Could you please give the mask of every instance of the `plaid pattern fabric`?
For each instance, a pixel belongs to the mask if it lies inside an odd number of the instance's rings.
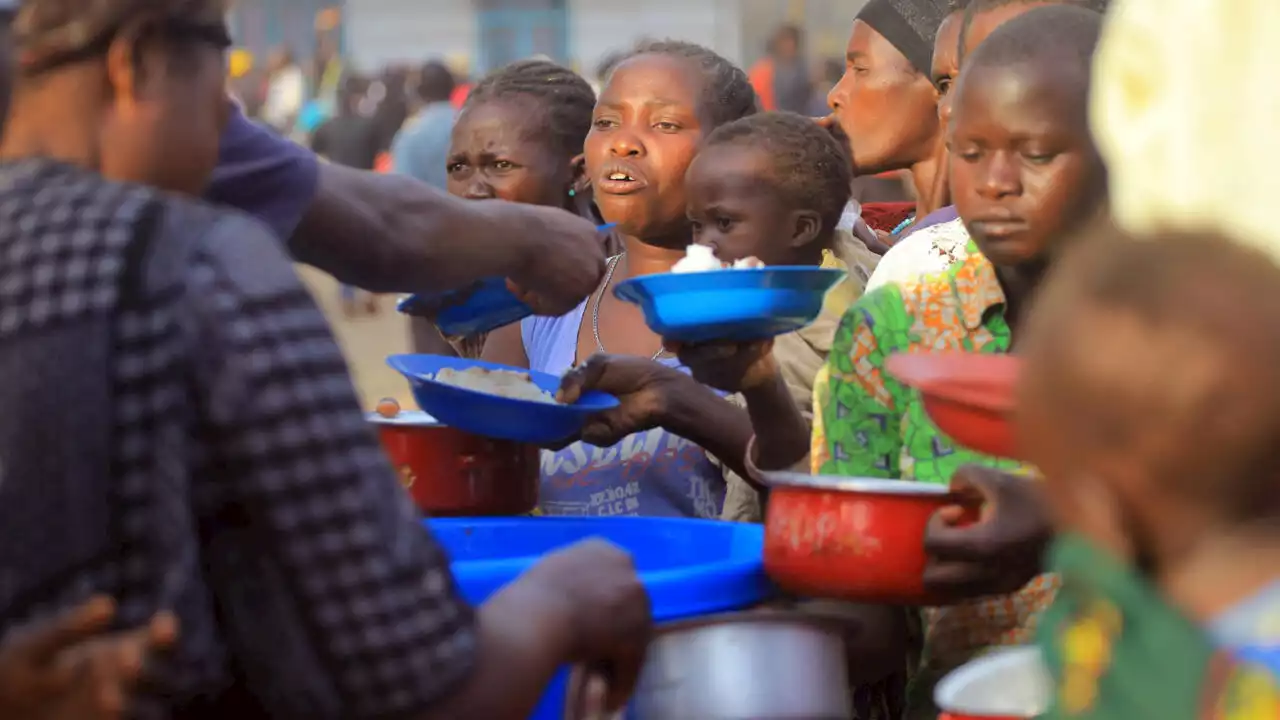
[[[475,647],[472,610],[459,599],[443,552],[422,529],[359,410],[339,349],[276,239],[249,219],[44,161],[28,161],[0,168],[0,370],[22,381],[0,384],[0,406],[13,410],[0,424],[0,632],[100,591],[118,598],[122,625],[137,625],[162,608],[178,612],[182,630],[179,647],[159,668],[158,683],[139,699],[138,717],[360,718],[411,715],[425,710],[470,670]]]

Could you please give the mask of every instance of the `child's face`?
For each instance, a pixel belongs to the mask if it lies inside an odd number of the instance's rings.
[[[951,112],[951,90],[955,80],[959,73],[959,48],[960,34],[963,23],[963,11],[957,11],[947,16],[940,26],[936,37],[931,66],[931,79],[939,94],[938,109],[939,120],[944,128],[949,124]]]
[[[855,166],[860,174],[870,174],[906,168],[933,152],[938,130],[937,111],[937,93],[929,79],[919,72],[890,42],[864,22],[855,20],[846,52],[845,74],[828,95],[828,105],[848,136]]]
[[[544,115],[532,100],[515,98],[507,101],[487,101],[466,108],[454,124],[447,163],[448,175],[447,190],[453,195],[470,199],[500,199],[520,203],[564,207],[568,205],[569,193],[575,178],[573,159],[558,155],[542,129]]]
[[[699,114],[703,85],[702,76],[688,61],[664,55],[646,54],[626,60],[614,70],[595,107],[593,125],[585,144],[586,169],[600,213],[607,222],[617,223],[622,234],[644,239],[678,238],[687,244],[685,174],[703,135],[703,123]]]
[[[754,256],[768,265],[795,265],[796,249],[814,241],[820,232],[821,220],[816,212],[785,208],[772,175],[773,165],[765,152],[736,144],[712,146],[700,152],[690,166],[686,179],[688,217],[696,243],[711,247],[721,261],[733,261]]]
[[[1039,67],[1031,62],[999,67],[973,67],[957,88],[948,141],[950,153],[950,180],[953,202],[983,254],[997,266],[1012,267],[1045,262],[1053,244],[1077,223],[1093,216],[1104,184],[1102,166],[1089,134],[1084,112],[1064,83],[1052,67]]]

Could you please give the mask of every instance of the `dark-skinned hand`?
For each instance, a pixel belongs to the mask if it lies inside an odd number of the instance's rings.
[[[700,383],[730,393],[736,393],[758,387],[777,377],[779,370],[772,353],[773,339],[739,343],[729,342],[710,342],[693,344],[665,341],[664,345],[668,351],[677,354],[681,362],[690,369],[692,377]]]
[[[52,619],[13,632],[0,647],[0,717],[11,720],[105,720],[124,717],[130,693],[141,680],[148,657],[173,647],[178,631],[176,618],[168,613],[157,614],[145,627],[116,633],[107,633],[115,614],[115,605],[109,598],[97,597]]]
[[[652,627],[650,599],[636,572],[631,555],[616,546],[598,539],[589,539],[548,555],[528,571],[528,580],[544,587],[549,595],[561,598],[575,631],[576,640],[569,661],[583,666],[588,674],[587,700],[593,715],[620,709],[632,695],[642,667]]]
[[[659,427],[677,392],[693,380],[680,371],[649,359],[630,356],[596,354],[563,376],[556,398],[561,403],[575,403],[583,392],[598,390],[614,396],[621,402],[618,407],[597,414],[588,419],[578,437],[567,439],[566,444],[576,439],[601,447],[610,447],[630,434]]]
[[[925,591],[947,603],[1013,593],[1042,572],[1042,557],[1054,534],[1039,484],[1032,479],[980,466],[964,466],[952,477],[951,488],[967,505],[949,505],[936,513],[926,528],[925,547],[928,558],[924,579]],[[970,524],[973,508],[981,505],[979,520]]]

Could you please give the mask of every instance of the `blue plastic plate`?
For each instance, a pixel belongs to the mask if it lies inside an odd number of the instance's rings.
[[[399,302],[398,307],[400,312],[411,315],[428,315],[435,312],[433,321],[445,336],[449,337],[470,336],[484,333],[521,320],[533,314],[533,310],[509,291],[504,277],[490,278],[468,288],[440,293],[410,295]]]
[[[661,622],[742,609],[767,601],[773,592],[762,566],[763,525],[702,520],[624,517],[620,518],[520,518],[432,519],[423,522],[451,555],[453,574],[465,599],[477,605],[551,551],[590,537],[601,537],[629,551],[650,597],[654,620]],[[551,683],[530,720],[563,720],[568,671],[562,670]]]
[[[532,308],[517,298],[508,288],[505,277],[491,277],[466,288],[438,293],[421,293],[408,296],[398,303],[398,311],[409,315],[432,316],[433,321],[446,337],[457,337],[479,335],[519,321],[534,314]],[[616,222],[597,226],[597,232],[605,233],[615,227]]]
[[[640,305],[649,327],[663,337],[685,342],[742,341],[768,338],[798,330],[813,322],[820,312],[826,292],[845,276],[845,271],[808,266],[773,266],[775,267],[677,274],[673,273],[644,276],[623,281],[613,288],[617,298]]]
[[[438,382],[434,379],[437,372],[445,368],[463,370],[474,367],[521,372],[527,372],[535,385],[554,394],[559,387],[560,377],[481,361],[435,355],[405,354],[387,357],[387,363],[408,379],[418,407],[445,425],[487,437],[540,444],[551,443],[562,440],[578,432],[590,415],[616,407],[619,403],[615,397],[599,391],[588,391],[573,405],[552,404],[508,398]]]

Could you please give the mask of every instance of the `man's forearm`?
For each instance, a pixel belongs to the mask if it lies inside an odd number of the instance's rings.
[[[504,249],[492,240],[501,233],[490,226],[500,212],[490,202],[462,201],[406,176],[379,174],[326,164],[321,167],[317,194],[288,244],[295,259],[326,271],[342,282],[376,292],[407,292],[454,289],[481,277],[508,274],[523,261],[514,242]]]

